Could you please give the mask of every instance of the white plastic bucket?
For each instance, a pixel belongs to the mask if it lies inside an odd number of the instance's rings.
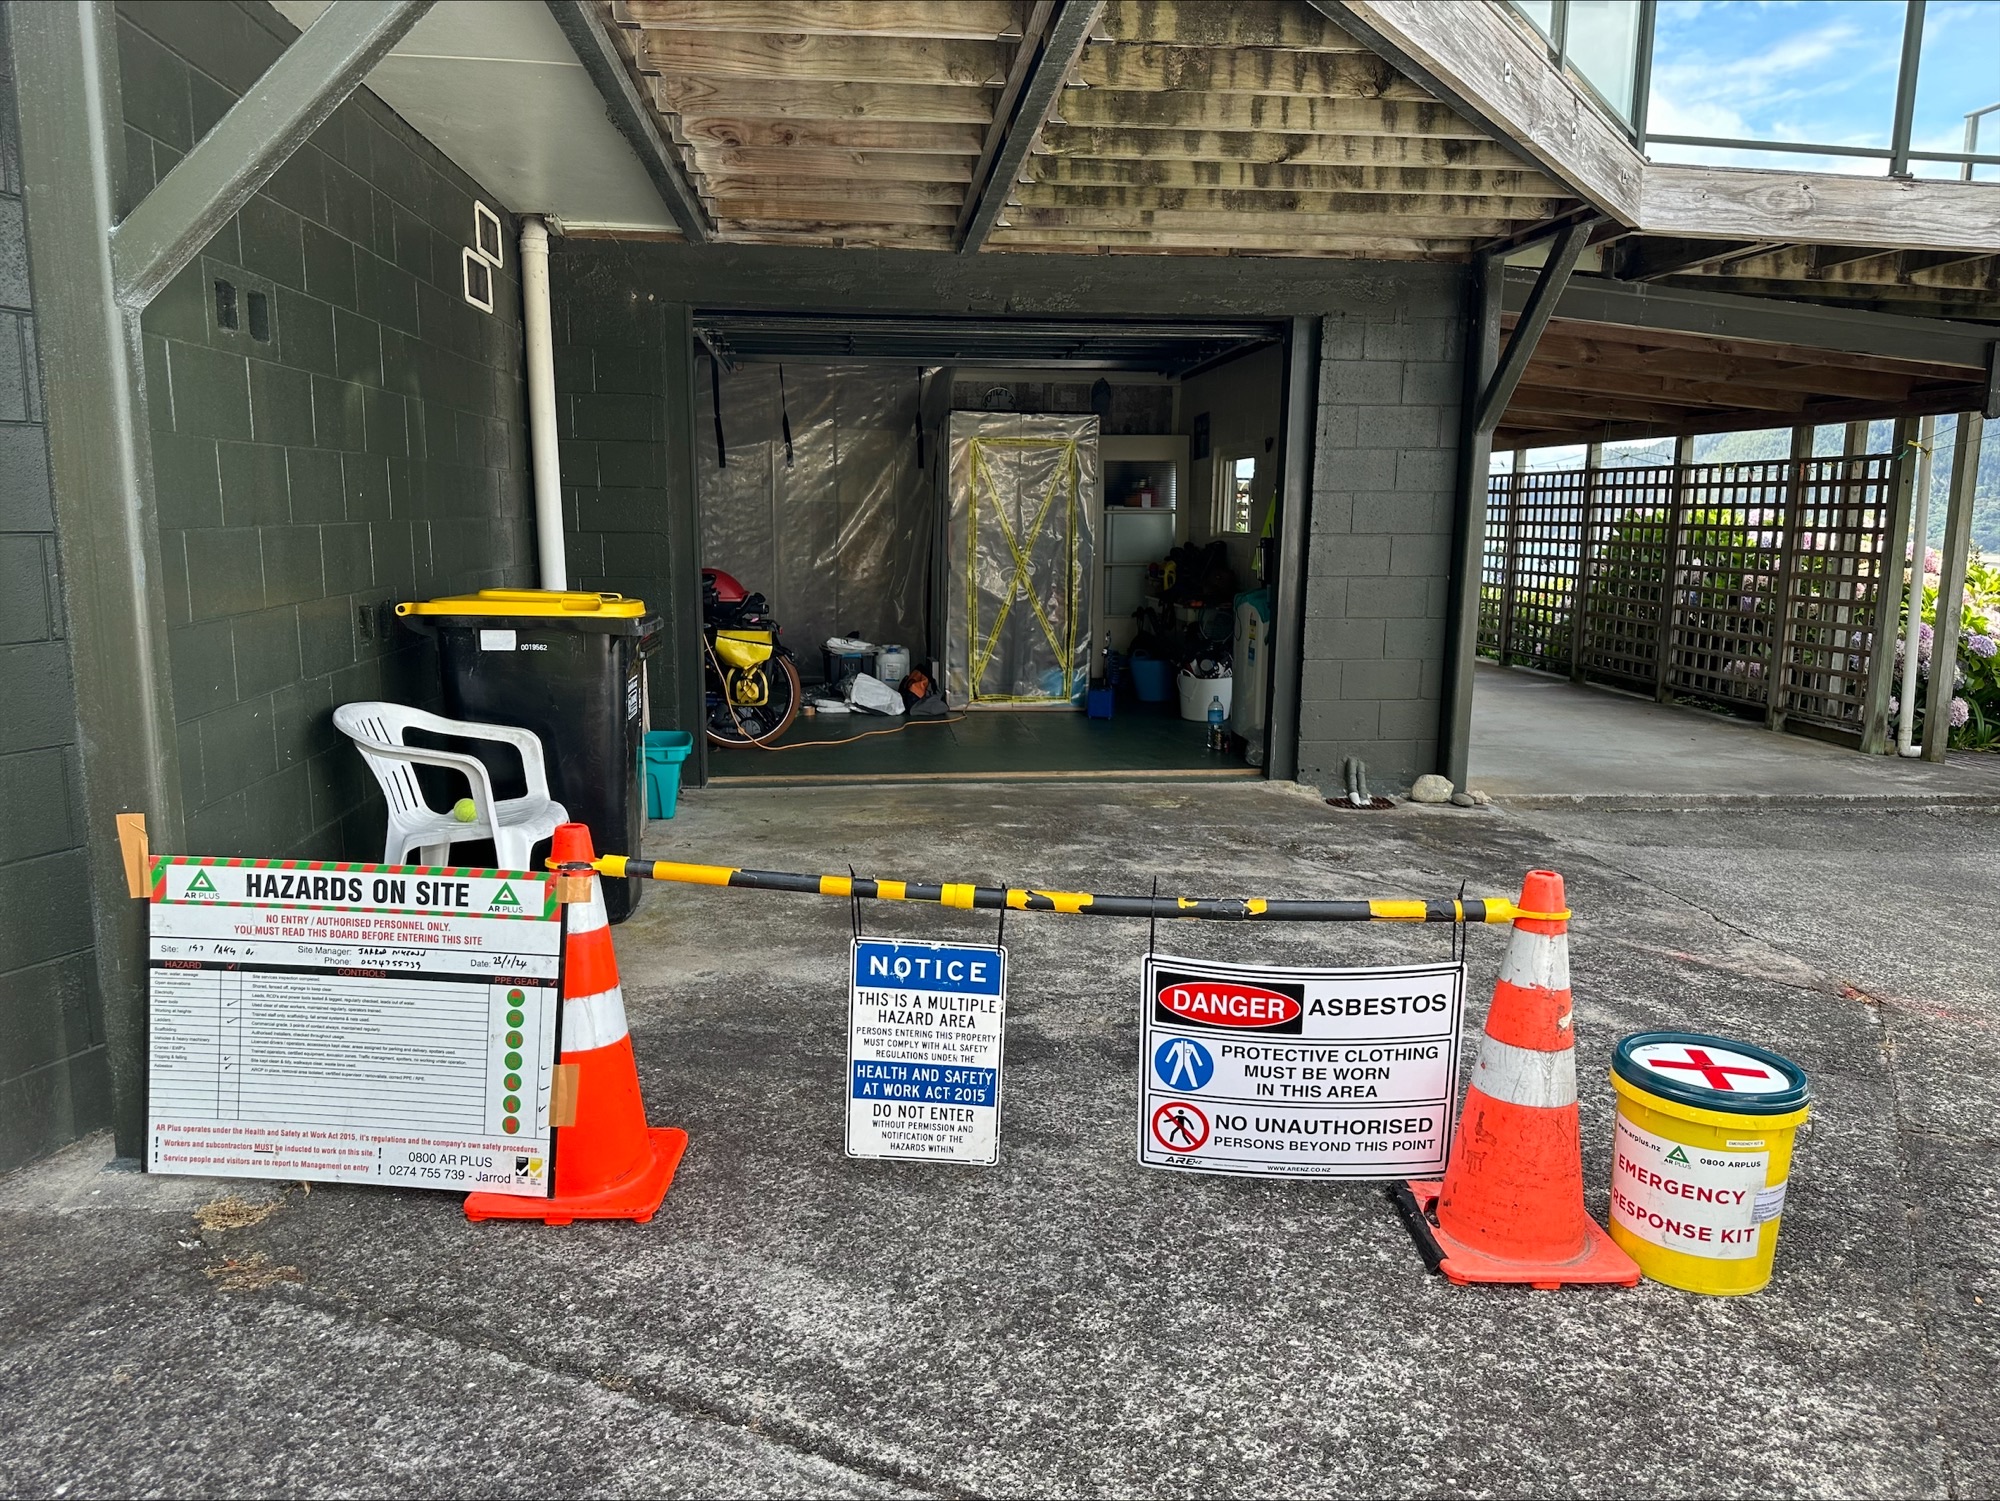
[[[891,686],[898,686],[910,670],[910,654],[908,648],[900,645],[885,644],[877,648],[877,662],[875,675]]]
[[[1226,725],[1233,702],[1233,677],[1199,678],[1182,671],[1178,677],[1181,716],[1184,720],[1207,723],[1210,701],[1219,696]]]

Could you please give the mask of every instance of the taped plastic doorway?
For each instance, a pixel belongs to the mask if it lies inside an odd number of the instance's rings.
[[[853,632],[874,643],[907,645],[917,661],[931,654],[925,623],[925,585],[933,527],[933,499],[917,461],[918,371],[913,367],[748,363],[720,373],[721,450],[717,445],[716,406],[704,357],[698,380],[697,467],[704,566],[721,568],[767,598],[805,679],[818,680],[824,639]]]
[[[1093,523],[1101,498],[1097,418],[956,412],[950,416],[945,592],[947,597],[946,687],[956,705],[1028,706],[1072,703],[1086,687],[1092,648],[1089,635]]]

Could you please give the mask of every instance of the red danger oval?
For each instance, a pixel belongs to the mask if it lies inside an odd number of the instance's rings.
[[[1159,991],[1159,1003],[1175,1016],[1212,1025],[1245,1028],[1261,1028],[1280,1025],[1298,1018],[1302,1009],[1300,1002],[1287,994],[1239,982],[1206,980],[1173,984]]]

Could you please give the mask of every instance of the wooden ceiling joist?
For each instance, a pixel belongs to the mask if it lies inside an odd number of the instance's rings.
[[[1196,188],[1230,191],[1309,192],[1386,194],[1460,194],[1485,198],[1505,198],[1563,202],[1555,185],[1538,172],[1451,170],[1417,167],[1316,166],[1291,163],[1074,158],[1048,155],[1035,164],[1036,182],[1078,185]]]
[[[1320,14],[1293,0],[1234,0],[1231,4],[1210,0],[1119,0],[1107,6],[1098,24],[1098,34],[1112,42],[1176,44],[1217,49],[1245,47],[1282,48],[1295,51],[1367,54],[1368,48]]]
[[[1131,91],[1101,88],[1067,91],[1057,108],[1061,123],[1073,126],[1098,126],[1174,131],[1223,131],[1330,136],[1380,136],[1484,142],[1482,130],[1436,103],[1360,98],[1321,98],[1293,95]]]
[[[1022,12],[1019,0],[896,0],[612,0],[611,13],[617,24],[652,31],[773,33],[783,35],[866,36],[961,39],[1018,38]]]
[[[950,183],[962,185],[970,181],[976,158],[970,154],[952,156],[795,147],[791,148],[717,147],[704,152],[710,191],[720,195],[753,191],[760,183],[784,183],[799,180],[869,181],[870,185],[895,182]]]
[[[765,35],[753,33],[685,33],[649,32],[639,63],[644,72],[736,78],[837,81],[858,84],[868,83],[995,87],[1004,82],[1015,48],[1001,42],[823,35]]]
[[[1308,52],[1269,48],[1224,49],[1151,45],[1119,46],[1093,46],[1084,55],[1074,77],[1088,87],[1132,91],[1189,91],[1433,102],[1430,95],[1373,54]]]
[[[844,120],[876,119],[925,124],[985,124],[990,118],[996,90],[965,87],[845,83],[822,80],[782,80],[720,79],[696,75],[664,74],[649,78],[661,107],[686,118],[772,118]]]
[[[1361,165],[1473,170],[1520,169],[1523,165],[1512,153],[1488,141],[1451,138],[1400,138],[1384,135],[1318,135],[1291,133],[1075,126],[1053,122],[1042,135],[1041,150],[1051,155],[1109,160],[1174,160],[1317,165]]]
[[[1545,216],[1567,200],[1475,197],[1459,194],[1367,194],[1072,184],[1044,180],[1017,187],[1014,197],[1022,205],[1051,208],[1226,211],[1233,214],[1344,215],[1367,218],[1389,215],[1413,219],[1457,218],[1478,222],[1511,222],[1517,218]]]
[[[1813,425],[1962,409],[1977,400],[1984,373],[1970,367],[1557,318],[1547,329],[1495,435],[1496,448],[1644,438],[1674,434]]]
[[[745,117],[715,117],[680,120],[681,134],[700,154],[721,147],[779,151],[793,150],[877,151],[908,155],[977,156],[984,140],[984,127],[961,124],[916,124],[898,121],[862,120],[809,120]]]

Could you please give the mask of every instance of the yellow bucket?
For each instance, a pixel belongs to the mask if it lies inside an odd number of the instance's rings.
[[[1765,1288],[1771,1276],[1796,1130],[1809,1114],[1808,1077],[1794,1062],[1751,1044],[1684,1032],[1652,1032],[1624,1038],[1613,1055],[1612,1082],[1618,1094],[1611,1193],[1610,1237],[1634,1259],[1647,1277],[1687,1291],[1715,1295],[1745,1295]]]

